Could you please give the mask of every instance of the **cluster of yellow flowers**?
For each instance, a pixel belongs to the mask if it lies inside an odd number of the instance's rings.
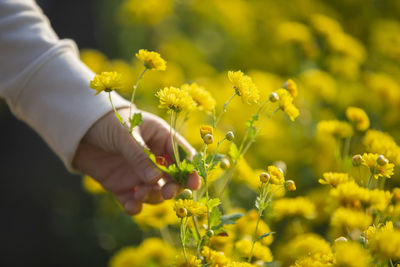
[[[167,109],[172,128],[180,132],[197,150],[197,154],[185,157],[178,145],[174,145],[173,163],[162,169],[172,176],[184,180],[188,171],[197,171],[202,179],[202,188],[189,196],[184,194],[158,205],[145,205],[142,212],[131,220],[143,230],[145,238],[140,246],[124,248],[115,253],[110,262],[110,267],[146,266],[349,266],[395,266],[400,264],[400,200],[399,175],[396,169],[400,163],[399,126],[400,88],[400,22],[395,19],[398,6],[393,1],[370,8],[359,0],[334,2],[320,1],[288,3],[268,1],[222,0],[218,1],[124,0],[118,11],[124,28],[137,22],[149,28],[146,32],[168,62],[155,52],[140,49],[134,61],[112,60],[95,51],[83,51],[82,59],[97,74],[90,85],[97,93],[117,91],[127,97],[139,86],[135,77],[142,81],[139,90],[141,105],[163,116],[165,112],[154,109],[157,100],[160,108]],[[103,187],[86,177],[83,183],[87,191],[95,195],[105,217],[110,212],[109,199]],[[159,70],[164,72],[148,72],[143,76],[144,70]],[[285,115],[283,119],[276,118],[278,111]],[[142,34],[135,27],[127,29]],[[371,19],[357,14],[370,14]],[[345,9],[358,12],[341,12]]]

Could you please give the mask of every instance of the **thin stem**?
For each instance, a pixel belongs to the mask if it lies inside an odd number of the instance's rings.
[[[227,102],[223,105],[223,109],[222,110],[219,114],[216,120],[214,121],[213,122],[213,128],[217,128],[216,127],[220,120],[222,116],[226,111],[226,109],[229,104],[237,94],[236,91],[235,92]]]
[[[123,120],[121,116],[118,112],[113,103],[111,95],[111,92],[108,92],[109,97],[109,101],[110,101],[112,107],[115,114],[115,115],[123,127],[124,126],[129,132],[129,128]]]
[[[189,267],[189,264],[186,251],[185,242],[186,234],[186,230],[187,216],[184,223],[184,218],[181,218],[180,231],[180,239],[182,248],[186,263],[187,267]]]
[[[260,217],[260,213],[259,211],[257,220],[256,225],[254,237],[251,248],[250,253],[250,255],[248,259],[248,261],[250,264],[252,259],[254,247],[257,240],[257,238],[258,226],[260,221],[261,215]]]
[[[174,133],[173,137],[175,146],[176,148],[175,147],[177,154],[177,163],[179,167],[180,164],[180,158],[177,139],[176,137],[177,133],[176,127],[177,123],[178,113],[175,113],[175,116],[173,124]]]
[[[373,174],[374,173],[370,170],[371,173],[370,174],[368,181],[368,189],[372,189],[370,187],[371,185]]]
[[[174,138],[175,135],[174,122],[176,122],[175,117],[176,116],[174,111],[171,111],[170,118],[170,134],[171,144],[173,151],[174,156],[177,164],[179,167],[179,159],[178,150],[177,152]]]
[[[218,142],[214,153],[213,156],[213,157],[209,164],[209,168],[211,167],[213,163],[218,152],[220,145],[224,142],[222,141],[226,140],[226,137],[223,138],[223,139]]]
[[[141,73],[139,76],[139,77],[136,83],[133,87],[133,89],[130,102],[129,117],[130,120],[132,117],[132,108],[134,101],[135,96],[138,85],[147,69],[146,66],[145,68]]]

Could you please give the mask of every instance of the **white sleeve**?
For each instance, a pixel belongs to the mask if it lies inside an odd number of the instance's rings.
[[[107,113],[112,110],[107,96],[103,93],[94,96],[95,91],[89,88],[89,83],[94,75],[79,59],[78,51],[74,42],[70,40],[59,40],[45,16],[33,0],[0,0],[0,97],[5,98],[14,115],[28,124],[42,137],[62,160],[70,171],[74,171],[71,166],[72,161],[79,142],[94,122]],[[127,106],[128,102],[116,94],[113,94],[113,102],[117,108]]]

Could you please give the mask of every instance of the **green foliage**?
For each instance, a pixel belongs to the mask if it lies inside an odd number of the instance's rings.
[[[131,119],[130,120],[130,131],[132,131],[135,127],[140,125],[142,122],[142,113],[135,113]]]

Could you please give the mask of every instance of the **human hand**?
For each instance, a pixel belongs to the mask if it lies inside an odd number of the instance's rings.
[[[174,197],[181,190],[181,186],[157,169],[140,147],[116,118],[113,112],[110,112],[95,123],[86,134],[79,145],[73,161],[73,167],[89,175],[102,184],[103,187],[115,195],[128,214],[135,214],[141,211],[143,202],[155,204]],[[173,152],[171,144],[169,125],[162,119],[147,112],[141,111],[143,120],[140,126],[134,129],[133,134],[138,142],[145,144],[156,156],[166,154],[173,158]],[[186,186],[191,189],[195,190],[199,188],[201,182],[199,176],[193,172],[188,178]],[[194,155],[195,151],[184,138],[177,134],[178,143],[184,147],[188,152]],[[128,121],[129,108],[125,108],[118,111],[122,118]]]

